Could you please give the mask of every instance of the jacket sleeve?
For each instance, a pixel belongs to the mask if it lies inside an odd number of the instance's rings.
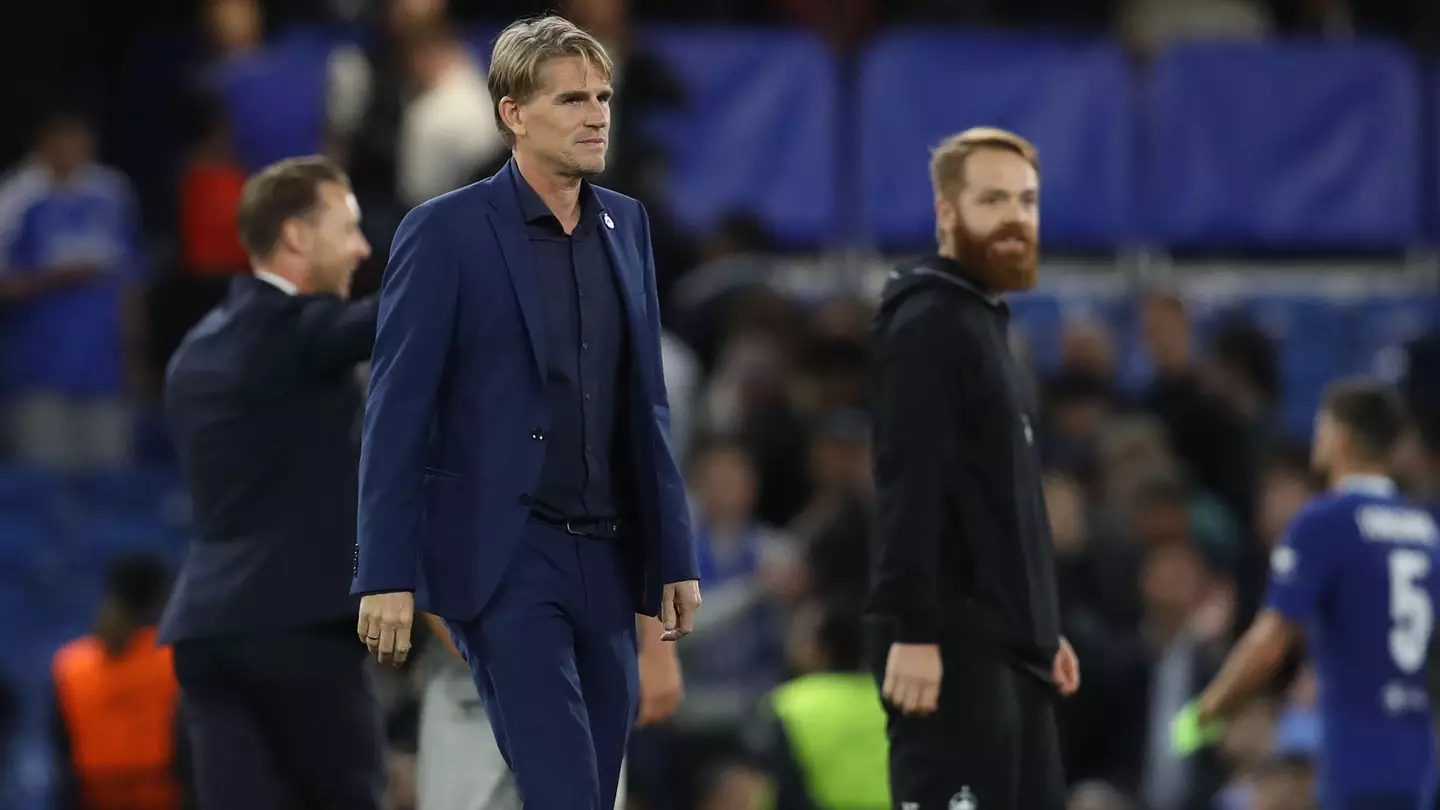
[[[875,464],[878,532],[877,587],[884,588],[897,621],[896,640],[903,643],[937,643],[940,622],[936,573],[939,566],[947,455],[957,446],[961,404],[958,380],[963,372],[959,340],[944,319],[948,314],[928,309],[899,322],[878,343],[875,387]]]
[[[451,237],[431,203],[412,210],[398,227],[380,294],[378,319],[364,421],[359,479],[358,533],[352,594],[416,590],[418,541],[424,499],[423,484],[428,440],[436,401],[446,366],[455,322],[458,292],[457,258]]]
[[[657,291],[656,273],[648,215],[643,206],[637,203],[641,216],[643,251],[645,259],[645,297],[646,319],[649,330],[652,388],[652,411],[660,441],[653,451],[658,484],[660,506],[662,568],[659,574],[665,583],[699,579],[697,558],[684,483],[675,458],[670,429],[670,414],[661,355],[661,322]]]
[[[323,373],[341,373],[370,357],[374,343],[379,302],[377,295],[351,302],[346,302],[332,296],[318,296],[305,305],[300,317],[301,349],[310,365]]]

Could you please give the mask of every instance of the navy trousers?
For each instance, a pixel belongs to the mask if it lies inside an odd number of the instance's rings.
[[[498,589],[480,616],[469,622],[449,622],[450,630],[468,661],[501,752],[514,775],[525,810],[613,810],[627,740],[637,711],[638,685],[633,557],[627,541],[586,538],[531,520]]]
[[[196,787],[200,806],[206,810],[287,810],[296,806],[314,810],[378,810],[385,779],[382,756],[382,728],[366,665],[367,652],[348,624],[331,628],[182,641],[174,646],[175,669],[181,688],[183,713],[193,753]]]

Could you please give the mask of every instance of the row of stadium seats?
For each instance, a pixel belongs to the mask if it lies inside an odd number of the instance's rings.
[[[855,81],[823,42],[794,30],[646,30],[642,40],[690,89],[689,110],[658,115],[643,125],[671,150],[671,201],[681,222],[701,230],[732,210],[753,212],[786,244],[811,247],[858,237],[883,247],[906,249],[927,243],[933,231],[926,153],[942,136],[982,123],[1014,129],[1038,144],[1044,169],[1043,232],[1051,246],[1085,248],[1142,245],[1361,250],[1402,249],[1440,236],[1440,116],[1440,72],[1397,46],[1371,41],[1190,44],[1172,48],[1144,71],[1134,68],[1115,41],[1082,37],[894,31],[881,35],[859,58]],[[334,45],[360,36],[344,28],[298,28],[277,37],[269,51],[222,65],[219,74],[240,151],[250,166],[320,148],[326,57]],[[175,46],[139,48],[129,82],[143,93],[185,50]],[[485,58],[494,29],[469,34],[476,55]],[[151,126],[155,119],[137,115],[134,126]]]

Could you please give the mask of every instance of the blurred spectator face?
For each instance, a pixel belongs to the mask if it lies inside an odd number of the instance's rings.
[[[1318,696],[1318,682],[1313,668],[1308,664],[1302,668],[1287,693],[1291,705],[1297,707],[1315,707]]]
[[[836,493],[855,493],[866,490],[871,477],[871,450],[869,442],[865,439],[821,435],[812,444],[810,454],[810,473],[813,485],[818,491]]]
[[[970,155],[964,165],[964,183],[956,200],[936,199],[937,222],[942,244],[991,292],[1023,291],[1035,287],[1038,274],[1038,172],[1022,155],[1005,149],[983,148]]]
[[[863,300],[850,297],[839,297],[828,300],[817,309],[812,318],[812,331],[821,339],[852,342],[863,345],[867,338],[874,310]]]
[[[1319,473],[1328,478],[1335,463],[1344,451],[1344,438],[1342,428],[1327,411],[1322,410],[1317,416],[1312,444],[1312,467]]]
[[[1086,782],[1075,787],[1072,791],[1066,806],[1068,810],[1128,810],[1129,805],[1121,793],[1110,785],[1102,782]]]
[[[1051,411],[1051,425],[1058,438],[1071,442],[1083,444],[1093,440],[1099,433],[1111,414],[1110,404],[1102,399],[1078,397],[1067,399],[1057,404]]]
[[[1141,574],[1141,590],[1148,611],[1168,623],[1177,624],[1188,618],[1198,605],[1203,595],[1204,575],[1197,555],[1189,545],[1182,543],[1168,543],[1154,548],[1147,554]]]
[[[762,805],[766,790],[766,780],[762,774],[747,766],[736,764],[725,767],[715,778],[699,805],[699,810],[754,810]]]
[[[1136,491],[1147,477],[1173,471],[1175,464],[1167,445],[1163,427],[1148,420],[1123,420],[1111,424],[1101,436],[1099,454],[1104,497],[1112,505],[1119,505],[1132,501]]]
[[[313,286],[318,290],[348,297],[354,271],[360,263],[370,255],[370,247],[360,229],[360,210],[354,195],[343,185],[336,183],[322,183],[319,188],[321,205],[312,227],[313,237],[305,241],[309,249],[305,252]]]
[[[94,134],[87,122],[77,119],[65,119],[52,123],[41,137],[38,150],[40,158],[57,178],[67,178],[91,163],[94,156]]]
[[[569,0],[565,5],[567,18],[588,31],[602,41],[611,39],[624,32],[629,11],[627,0]]]
[[[1176,371],[1188,366],[1190,359],[1190,324],[1184,303],[1176,296],[1165,294],[1156,294],[1146,297],[1142,310],[1143,328],[1147,347],[1156,366],[1162,370]]]
[[[1257,700],[1248,705],[1226,728],[1220,742],[1220,749],[1223,757],[1238,773],[1251,773],[1269,757],[1272,748],[1277,717],[1273,705],[1263,700]]]
[[[1183,505],[1165,502],[1155,502],[1138,506],[1131,522],[1133,539],[1144,547],[1151,547],[1170,544],[1188,544],[1190,539],[1190,518],[1188,510]]]
[[[698,507],[706,522],[712,524],[731,525],[748,521],[752,516],[758,494],[758,482],[754,465],[748,452],[737,446],[723,445],[705,450],[694,464],[693,486]]]
[[[1306,479],[1286,471],[1272,471],[1263,478],[1259,508],[1257,516],[1257,534],[1266,549],[1273,548],[1292,518],[1313,494]]]
[[[206,23],[214,47],[222,55],[240,53],[251,49],[260,43],[262,23],[261,11],[256,0],[211,0],[207,8]]]
[[[1086,320],[1072,323],[1066,327],[1062,341],[1062,363],[1067,370],[1087,374],[1107,381],[1113,377],[1116,362],[1113,344],[1108,330],[1100,323]]]
[[[1086,506],[1082,489],[1074,479],[1067,475],[1052,473],[1044,478],[1044,493],[1055,550],[1062,556],[1074,555],[1083,551],[1086,543]]]
[[[1251,810],[1308,810],[1313,807],[1314,785],[1313,767],[1300,761],[1269,764],[1256,779],[1256,792]]]
[[[1418,499],[1427,497],[1434,485],[1422,437],[1419,431],[1409,430],[1398,443],[1392,462],[1392,467],[1397,482],[1405,492]]]
[[[445,16],[447,0],[390,0],[388,11],[388,21],[391,31],[402,36],[410,32],[439,20]]]
[[[541,70],[540,90],[523,104],[517,105],[507,97],[501,101],[501,111],[516,137],[516,151],[527,152],[563,176],[576,178],[597,175],[605,170],[611,113],[610,101],[613,94],[609,76],[597,65],[593,65],[578,57],[551,59]]]
[[[827,664],[819,637],[823,611],[815,602],[809,602],[797,609],[790,623],[786,646],[786,656],[789,663],[794,670],[801,673],[813,673],[825,671]]]

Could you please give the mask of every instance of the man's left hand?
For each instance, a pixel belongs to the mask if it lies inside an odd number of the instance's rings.
[[[697,579],[664,584],[660,616],[664,629],[662,641],[675,641],[693,631],[694,617],[701,603],[699,584]]]
[[[1062,637],[1052,668],[1052,678],[1060,694],[1064,696],[1069,696],[1075,693],[1080,685],[1080,672],[1078,659],[1072,647],[1067,640]]]
[[[663,721],[675,712],[684,694],[683,683],[677,655],[674,646],[656,643],[642,644],[639,655],[639,707],[636,725],[642,727]]]

